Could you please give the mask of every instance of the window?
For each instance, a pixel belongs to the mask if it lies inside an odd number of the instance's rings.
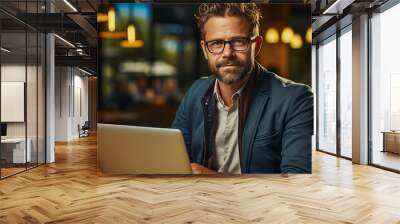
[[[318,88],[317,92],[318,96],[318,106],[317,110],[318,114],[318,149],[332,153],[336,153],[336,83],[336,40],[336,36],[333,36],[319,46],[318,51]]]
[[[345,157],[352,158],[352,38],[351,25],[348,28],[344,30],[342,35],[340,37],[340,154]]]
[[[372,163],[378,165],[393,169],[400,170],[400,155],[396,151],[400,146],[400,105],[399,101],[400,89],[400,64],[398,60],[398,52],[400,52],[400,46],[398,38],[400,34],[400,30],[397,27],[400,20],[400,4],[399,4],[379,14],[375,14],[371,19],[371,54],[371,107],[370,116],[371,122],[372,158]],[[389,145],[395,143],[398,145]]]

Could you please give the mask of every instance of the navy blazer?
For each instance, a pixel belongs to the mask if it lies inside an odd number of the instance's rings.
[[[313,133],[313,93],[307,85],[296,83],[263,69],[257,77],[256,86],[252,95],[242,136],[241,154],[240,156],[242,173],[311,173],[311,137]],[[181,102],[171,128],[181,129],[191,162],[204,164],[205,137],[211,130],[204,130],[206,126],[204,122],[206,115],[204,107],[204,97],[215,81],[215,76],[210,76],[198,80],[192,85]]]

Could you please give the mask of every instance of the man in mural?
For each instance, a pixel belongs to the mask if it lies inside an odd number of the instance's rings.
[[[311,173],[311,136],[313,132],[313,95],[309,87],[280,77],[268,71],[254,60],[260,50],[263,40],[259,33],[260,9],[253,3],[207,3],[200,5],[196,16],[202,37],[201,44],[202,49],[212,75],[198,80],[192,85],[181,103],[172,126],[182,131],[194,173],[217,173],[230,174],[253,173]]]

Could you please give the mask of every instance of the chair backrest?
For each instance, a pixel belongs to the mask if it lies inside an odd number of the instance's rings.
[[[83,124],[82,128],[86,128],[89,129],[90,128],[89,121],[85,121],[84,126]]]

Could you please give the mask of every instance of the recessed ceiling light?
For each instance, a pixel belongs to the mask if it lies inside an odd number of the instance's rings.
[[[53,35],[62,41],[66,44],[73,48],[75,48],[75,45],[74,45],[70,42],[60,36],[56,34]]]
[[[10,53],[12,51],[4,47],[1,47],[1,49],[0,47],[1,51],[3,51],[7,53]]]
[[[68,0],[64,0],[64,1],[73,11],[78,12],[78,11]]]
[[[85,70],[78,67],[78,71],[79,70],[84,73],[90,76],[92,75],[92,74]]]

